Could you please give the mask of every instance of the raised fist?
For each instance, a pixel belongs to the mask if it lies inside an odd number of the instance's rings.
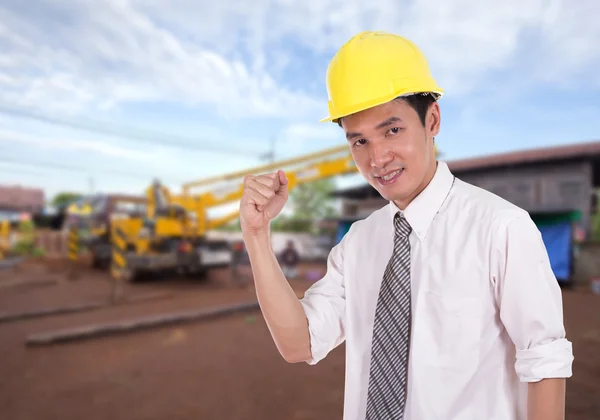
[[[240,218],[242,231],[246,234],[256,234],[262,231],[267,231],[271,220],[273,219],[280,213],[288,199],[288,181],[283,171],[280,170],[274,173],[256,176],[250,175],[246,176],[244,180],[244,192],[240,204]]]

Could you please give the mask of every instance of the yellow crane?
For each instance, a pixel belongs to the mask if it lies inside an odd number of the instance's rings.
[[[236,219],[239,215],[239,209],[212,219],[208,214],[209,210],[240,200],[243,194],[243,178],[249,174],[259,174],[284,169],[289,182],[288,187],[290,191],[298,185],[329,177],[358,172],[347,145],[343,145],[289,159],[279,161],[236,172],[184,183],[180,194],[174,194],[156,179],[146,190],[147,205],[146,217],[127,217],[111,220],[113,253],[112,258],[113,275],[132,279],[137,273],[165,269],[188,273],[202,273],[211,268],[228,266],[232,259],[231,245],[226,241],[207,238],[207,232]],[[198,187],[206,190],[201,192],[194,192]]]

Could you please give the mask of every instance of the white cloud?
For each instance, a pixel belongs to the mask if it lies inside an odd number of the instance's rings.
[[[303,141],[315,139],[323,139],[340,138],[340,130],[338,126],[331,123],[318,125],[305,123],[296,123],[290,125],[283,130],[282,136],[293,141]]]
[[[517,90],[543,82],[575,88],[585,74],[592,86],[600,86],[600,75],[595,69],[600,61],[600,51],[597,47],[600,29],[596,22],[600,5],[597,0],[507,0],[503,2],[459,0],[448,2],[432,0],[362,2],[358,0],[308,0],[300,3],[287,0],[270,0],[214,2],[189,0],[119,0],[58,3],[38,0],[36,5],[13,3],[0,9],[0,47],[4,51],[0,63],[0,99],[29,107],[41,107],[57,112],[74,112],[136,101],[160,101],[209,105],[227,117],[275,116],[293,118],[320,116],[326,112],[323,70],[327,59],[352,35],[364,29],[381,29],[403,34],[412,39],[425,51],[436,77],[453,97],[489,90],[508,81]],[[285,75],[292,69],[314,73],[319,95],[308,94],[304,88],[291,89]],[[311,52],[308,58],[321,58],[319,62],[308,61],[294,49],[294,45]]]
[[[332,123],[322,124],[315,123],[313,124],[301,122],[303,123],[294,123],[289,125],[283,129],[278,137],[278,146],[285,146],[285,150],[290,154],[306,153],[310,150],[314,149],[318,150],[337,145],[341,145],[345,143],[343,133],[337,125]]]
[[[377,0],[370,2],[355,0],[229,0],[221,3],[198,0],[109,0],[105,1],[7,0],[0,7],[0,105],[5,104],[85,125],[86,121],[105,121],[107,128],[125,132],[121,138],[106,132],[74,131],[75,124],[58,125],[0,115],[2,145],[22,152],[24,145],[47,148],[49,158],[61,162],[63,151],[81,150],[81,165],[89,165],[89,156],[105,156],[106,167],[116,157],[117,166],[127,159],[127,171],[154,173],[173,181],[214,175],[256,165],[257,157],[191,151],[170,142],[178,139],[200,146],[206,139],[217,145],[259,152],[267,149],[268,133],[277,133],[277,158],[344,143],[342,132],[333,123],[319,124],[317,119],[326,115],[325,70],[329,57],[351,36],[365,29],[380,29],[402,34],[415,41],[425,51],[435,76],[450,97],[463,102],[460,111],[476,110],[472,120],[464,116],[464,135],[478,137],[486,128],[477,124],[488,105],[540,87],[563,88],[570,92],[600,88],[600,26],[596,21],[600,13],[599,0],[513,0],[497,1]],[[115,173],[106,179],[98,171],[98,187],[117,190],[123,188],[142,191],[146,183],[126,184]],[[132,130],[119,130],[118,123],[126,127],[140,127],[142,137],[150,131],[166,143],[133,141]],[[205,118],[207,109],[237,121]],[[201,105],[175,114],[170,105]],[[502,122],[503,135],[512,136],[512,126]],[[284,117],[286,121],[273,123],[270,117]],[[132,103],[142,104],[138,108],[127,107]],[[112,111],[95,115],[98,110]]]
[[[600,3],[595,0],[507,0],[502,2],[462,0],[443,2],[435,0],[398,1],[392,0],[376,0],[369,2],[354,0],[310,0],[300,3],[284,0],[260,0],[249,2],[240,1],[202,4],[188,0],[177,0],[168,4],[159,0],[135,2],[154,16],[160,14],[162,21],[186,35],[225,51],[246,46],[256,59],[257,66],[267,71],[275,57],[285,57],[289,65],[303,65],[309,70],[311,63],[294,61],[280,40],[292,40],[309,50],[331,55],[353,34],[366,29],[382,29],[402,34],[414,40],[426,53],[436,75],[454,95],[465,95],[476,89],[487,88],[491,72],[505,71],[516,68],[522,78],[531,84],[542,81],[555,82],[580,72],[585,69],[599,81],[591,65],[600,61],[600,49],[596,48],[600,33],[600,26],[595,22],[600,11]],[[545,78],[535,77],[535,71],[543,71]],[[524,68],[519,64],[527,60],[528,66]],[[532,55],[536,57],[534,62],[527,59]],[[264,56],[272,58],[265,63]]]
[[[90,152],[115,158],[121,158],[149,162],[160,157],[160,151],[155,149],[151,152],[135,149],[129,149],[114,145],[103,141],[61,138],[52,138],[32,135],[10,130],[0,129],[0,142],[9,143],[17,143],[35,147],[39,149],[56,150],[62,150]]]
[[[108,107],[120,103],[152,100],[215,105],[223,116],[279,116],[292,107],[299,113],[311,110],[317,102],[305,94],[281,88],[271,76],[264,72],[254,72],[241,58],[229,59],[222,54],[176,37],[173,33],[158,26],[151,18],[132,7],[127,1],[112,0],[105,2],[67,3],[62,5],[52,4],[51,10],[70,22],[67,26],[51,19],[39,20],[34,26],[29,9],[2,10],[0,16],[5,25],[0,33],[0,47],[12,58],[9,64],[0,64],[0,73],[3,77],[5,89],[0,92],[2,100],[24,106],[46,108],[61,112],[72,112],[91,107]],[[16,77],[24,73],[29,76]]]
[[[545,82],[556,83],[569,88],[578,87],[587,89],[591,87],[600,88],[600,73],[597,69],[600,65],[600,50],[598,40],[600,40],[600,26],[597,21],[600,14],[600,1],[589,0],[589,1],[566,2],[552,1],[552,7],[548,8],[541,21],[540,28],[544,41],[541,48],[541,54],[544,58],[536,69],[538,77]]]

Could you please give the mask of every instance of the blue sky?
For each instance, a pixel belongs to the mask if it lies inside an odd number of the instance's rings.
[[[255,166],[275,139],[277,159],[345,143],[339,127],[317,121],[328,113],[324,75],[330,58],[348,38],[362,30],[388,30],[415,40],[428,57],[432,73],[447,93],[441,101],[442,131],[437,140],[446,160],[528,148],[600,140],[600,27],[596,21],[600,8],[598,0],[561,1],[557,0],[457,1],[397,1],[311,0],[299,2],[259,0],[214,2],[186,0],[29,1],[7,0],[0,8],[0,183],[43,187],[49,198],[63,190],[141,193],[155,176],[177,190],[181,182]],[[340,180],[340,187],[361,181],[357,176]]]

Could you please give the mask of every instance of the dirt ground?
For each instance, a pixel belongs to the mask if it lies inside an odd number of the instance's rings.
[[[205,321],[159,328],[136,333],[41,347],[25,347],[25,339],[32,334],[72,327],[206,307],[252,301],[256,298],[252,286],[242,287],[232,283],[228,272],[223,270],[211,275],[207,281],[172,278],[146,281],[126,287],[125,292],[129,297],[158,292],[169,294],[162,298],[79,313],[0,323],[0,418],[10,420],[83,418],[91,420],[225,419],[338,419],[342,417],[344,371],[344,347],[340,346],[318,365],[288,364],[280,357],[259,312],[253,311]],[[56,260],[49,271],[44,264],[27,263],[17,271],[0,269],[0,314],[108,299],[111,289],[109,277],[104,273],[88,270],[76,281],[65,281],[65,264]],[[575,351],[574,377],[567,383],[567,420],[600,419],[600,298],[585,291],[564,290],[565,323]],[[292,282],[300,297],[311,282],[301,278]],[[308,277],[318,276],[319,265],[303,270]]]

